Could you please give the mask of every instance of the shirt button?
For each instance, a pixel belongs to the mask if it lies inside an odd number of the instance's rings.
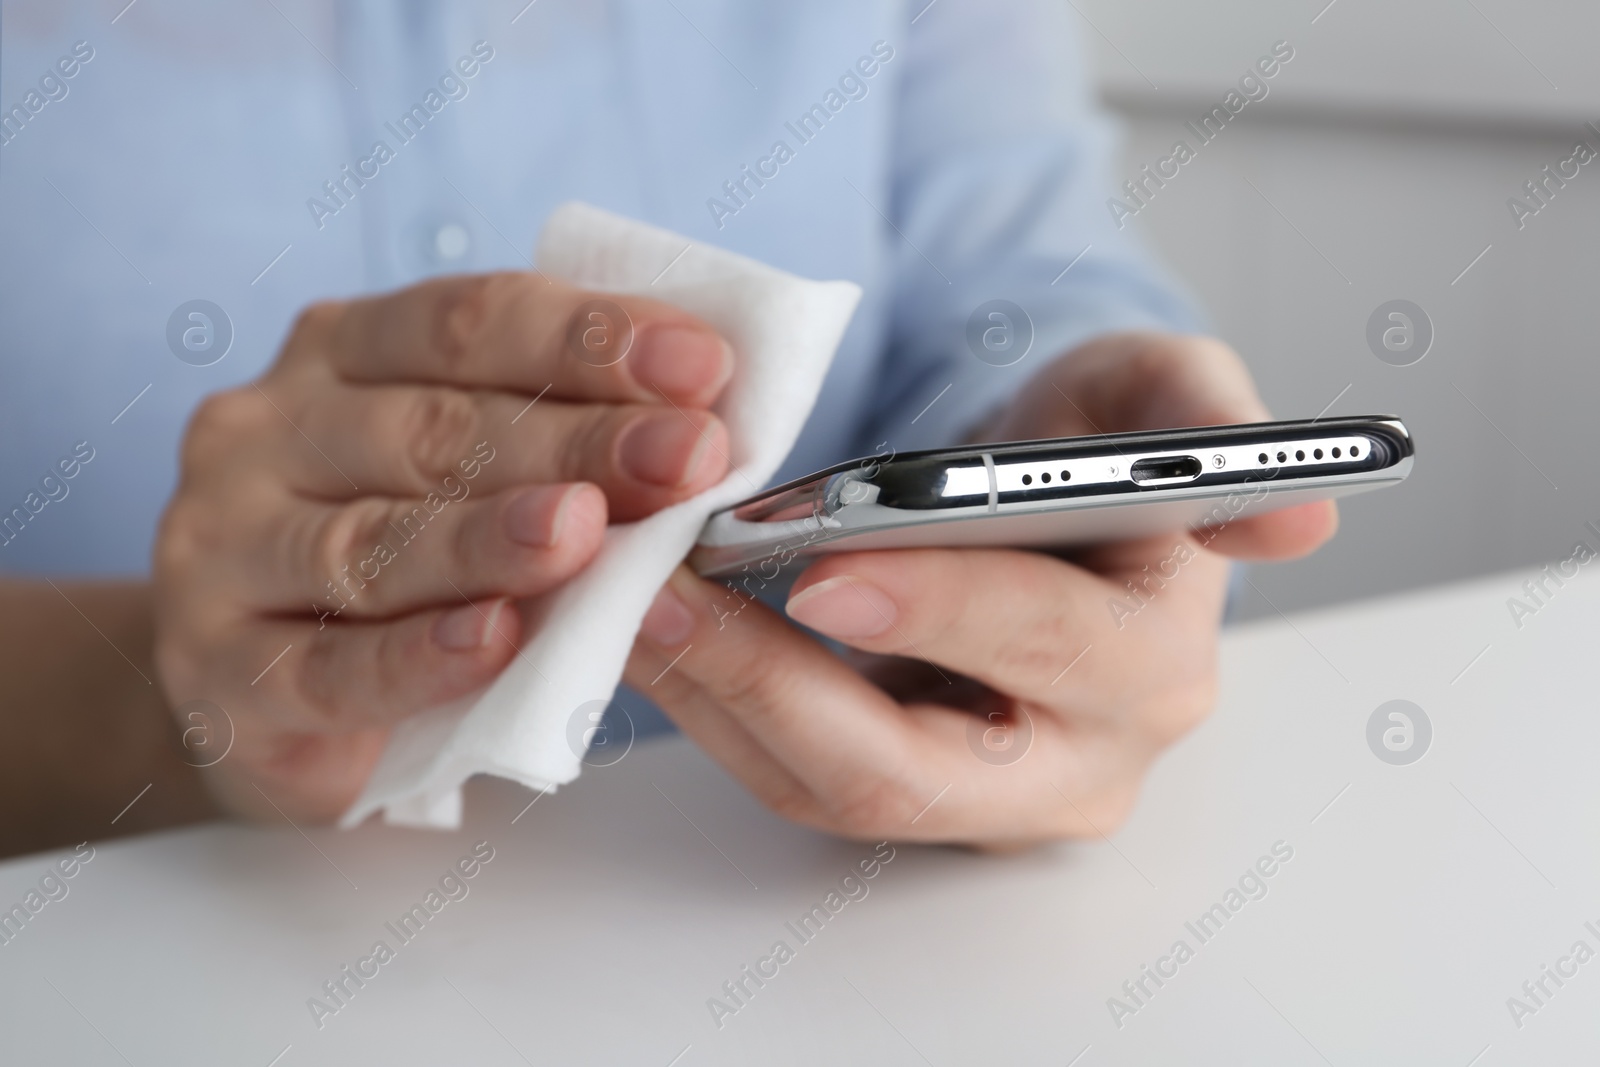
[[[447,264],[458,262],[466,256],[471,247],[471,234],[465,227],[457,223],[452,222],[438,226],[433,235],[432,250],[440,262]]]

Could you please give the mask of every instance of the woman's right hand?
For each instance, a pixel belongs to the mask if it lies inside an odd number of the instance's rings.
[[[509,663],[523,635],[512,600],[546,594],[582,568],[598,549],[607,521],[643,517],[715,484],[727,471],[727,432],[709,409],[734,370],[731,348],[705,323],[655,300],[587,293],[529,272],[437,279],[384,297],[314,305],[302,314],[273,367],[257,382],[209,397],[196,412],[183,442],[180,483],[162,521],[155,550],[156,660],[170,707],[204,699],[223,708],[232,724],[232,748],[206,774],[222,805],[241,814],[271,814],[273,805],[296,819],[334,819],[360,794],[394,722],[481,688]]]

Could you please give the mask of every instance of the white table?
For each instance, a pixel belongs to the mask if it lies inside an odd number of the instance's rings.
[[[471,790],[468,830],[451,836],[370,826],[355,833],[216,826],[105,845],[0,953],[0,1060],[7,1064],[247,1065],[364,1064],[1080,1064],[1550,1064],[1592,1061],[1600,1047],[1600,959],[1588,961],[1517,1028],[1506,1001],[1581,938],[1600,951],[1600,841],[1600,719],[1594,713],[1600,582],[1585,569],[1517,630],[1506,605],[1523,575],[1236,630],[1227,637],[1221,709],[1157,767],[1133,821],[1114,838],[1000,858],[907,846],[807,944],[786,929],[872,848],[824,838],[771,817],[691,746],[678,740],[647,744],[521,814],[531,794],[493,781]],[[305,1002],[345,964],[355,964],[402,914],[478,839],[491,841],[496,857],[319,1030]],[[1368,716],[1392,697],[1415,701],[1433,721],[1432,749],[1409,767],[1380,763],[1365,741]],[[1187,927],[1279,840],[1294,852],[1206,944]],[[719,1031],[706,1004],[782,938],[796,951]],[[1106,1003],[1182,937],[1195,953],[1118,1028]],[[45,870],[46,856],[0,865],[0,906],[18,900]]]

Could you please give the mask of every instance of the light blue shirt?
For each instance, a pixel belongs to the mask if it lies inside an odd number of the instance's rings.
[[[561,0],[431,3],[414,0],[280,0],[259,4],[148,0],[130,5],[7,0],[0,100],[0,513],[0,571],[93,574],[144,574],[158,517],[175,484],[177,448],[188,416],[202,395],[256,378],[272,360],[297,310],[313,300],[396,288],[435,274],[525,266],[542,221],[558,202],[579,198],[810,277],[855,280],[866,294],[782,480],[861,453],[949,444],[1021,386],[1046,359],[1098,333],[1127,327],[1191,327],[1188,307],[1109,220],[1111,130],[1089,99],[1070,6],[1047,0],[753,2],[749,0]],[[1008,367],[1028,329],[1011,311],[972,316],[990,300],[1010,301],[1031,321],[1032,347]],[[223,309],[177,315],[195,299]]]

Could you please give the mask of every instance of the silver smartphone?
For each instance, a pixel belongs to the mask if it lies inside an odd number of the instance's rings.
[[[1245,516],[1293,504],[1336,497],[1398,483],[1410,473],[1414,452],[1411,435],[1397,416],[1366,416],[1322,420],[1275,422],[1018,442],[865,457],[777,487],[710,516],[688,561],[701,576],[726,577],[748,570],[770,580],[791,560],[860,549],[969,546],[1059,548],[1140,537],[1177,529],[1219,527]]]

